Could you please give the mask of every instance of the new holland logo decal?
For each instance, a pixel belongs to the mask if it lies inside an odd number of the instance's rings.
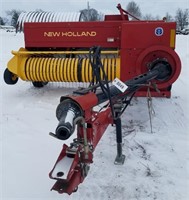
[[[70,32],[44,32],[44,37],[94,37],[98,34],[94,31],[88,31],[78,32],[74,32],[68,31]]]

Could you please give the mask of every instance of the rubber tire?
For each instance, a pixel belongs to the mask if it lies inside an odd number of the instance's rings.
[[[48,82],[34,81],[32,83],[34,87],[39,88],[41,88],[48,84]]]
[[[167,89],[167,91],[171,91],[172,87],[172,85],[170,85]]]
[[[6,84],[13,85],[17,83],[18,79],[18,77],[16,77],[16,75],[9,71],[7,67],[4,72],[4,80]]]

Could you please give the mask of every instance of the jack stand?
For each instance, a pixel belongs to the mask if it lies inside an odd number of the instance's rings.
[[[115,165],[123,165],[125,160],[125,155],[122,154],[122,128],[121,123],[121,119],[120,117],[118,118],[114,121],[116,126],[116,133],[117,149],[117,155],[114,162]]]

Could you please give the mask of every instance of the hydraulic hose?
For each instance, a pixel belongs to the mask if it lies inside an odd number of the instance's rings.
[[[169,78],[171,74],[171,69],[168,65],[161,63],[157,63],[153,68],[153,69],[149,71],[134,78],[124,82],[128,87],[124,94],[118,89],[113,85],[110,88],[110,94],[111,98],[115,98],[113,97],[119,98],[121,99],[126,97],[127,95],[131,94],[135,91],[141,87],[141,85],[145,84],[155,79],[159,80],[163,80],[163,81]],[[102,92],[101,92],[97,94],[96,93],[98,100],[98,104],[102,103],[108,100],[108,99],[107,95]]]
[[[74,121],[79,117],[83,117],[84,115],[85,110],[82,110],[81,106],[77,103],[79,102],[86,101],[86,97],[84,93],[83,95],[79,96],[78,100],[79,101],[77,102],[71,98],[67,98],[62,101],[58,106],[56,112],[57,119],[59,120],[59,123],[56,129],[55,133],[57,138],[63,140],[65,140],[69,138],[73,133],[75,129],[75,125]],[[170,74],[171,74],[170,67],[167,67],[167,65],[160,63],[159,63],[155,65],[157,66],[153,66],[153,69],[147,72],[125,82],[125,83],[128,87],[124,93],[123,93],[118,89],[114,86],[111,86],[109,90],[111,99],[112,98],[122,99],[127,96],[131,95],[143,85],[154,79],[160,80],[164,80],[168,78],[169,78]],[[97,100],[96,106],[97,105],[104,102],[108,100],[110,98],[103,92],[101,92],[96,94]],[[90,99],[87,103],[91,109],[95,106],[94,104],[90,102]]]

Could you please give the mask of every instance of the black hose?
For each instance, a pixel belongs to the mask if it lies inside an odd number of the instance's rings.
[[[157,79],[161,80],[160,79],[164,80],[169,78],[170,74],[170,68],[166,67],[168,66],[161,63],[158,63],[152,70],[138,76],[134,78],[124,82],[128,87],[124,93],[123,93],[117,88],[114,85],[110,87],[110,96],[111,98],[122,99],[132,94],[135,92],[145,84],[146,84],[152,80]],[[98,102],[99,104],[104,102],[108,100],[107,95],[102,92],[96,94],[98,99]]]

